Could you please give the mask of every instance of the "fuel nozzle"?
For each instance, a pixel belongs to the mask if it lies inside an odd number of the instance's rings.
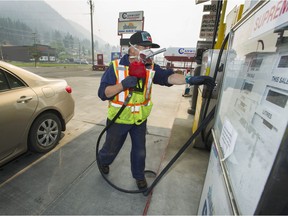
[[[153,64],[152,63],[152,61],[154,56],[166,51],[166,48],[163,48],[154,52],[150,49],[147,49],[142,51],[141,50],[139,54],[140,58],[145,65]]]
[[[134,88],[133,91],[139,92],[143,92],[144,91],[144,87],[146,79],[146,69],[145,64],[141,61],[135,61],[131,63],[130,62],[129,69],[129,75],[137,77],[137,84]]]
[[[137,77],[137,83],[136,87],[134,87],[133,91],[139,92],[143,92],[144,91],[144,87],[146,80],[146,68],[148,68],[148,66],[152,64],[153,57],[156,55],[166,51],[166,48],[164,48],[153,52],[149,49],[146,50],[150,52],[142,52],[142,51],[139,53],[140,61],[133,61],[129,66],[129,75]]]

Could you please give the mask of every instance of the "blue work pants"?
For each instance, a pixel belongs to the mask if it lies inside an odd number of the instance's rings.
[[[115,123],[110,126],[107,131],[106,135],[106,139],[101,150],[99,152],[99,160],[102,165],[110,165],[114,160],[118,154],[124,143],[127,137],[128,133],[130,134],[132,145],[130,156],[131,170],[133,178],[140,180],[144,180],[144,175],[146,152],[146,145],[145,147],[146,140],[146,136],[147,120],[139,125],[134,124],[128,125],[130,124],[121,124]],[[107,124],[111,121],[107,120]]]

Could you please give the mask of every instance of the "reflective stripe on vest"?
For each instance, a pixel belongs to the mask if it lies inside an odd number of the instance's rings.
[[[122,83],[121,82],[122,80],[126,78],[129,74],[128,66],[119,65],[119,60],[114,60],[116,61],[113,61],[114,70],[117,80],[116,79],[116,84]],[[119,101],[124,102],[126,97],[128,96],[128,91],[123,91],[116,95],[116,97],[112,100],[115,102]]]
[[[144,104],[143,102],[140,106],[140,103],[139,105],[135,104],[129,106],[131,110],[131,113],[136,113],[140,111],[141,106],[147,106],[151,105],[151,104],[150,100],[146,102],[149,102]],[[123,104],[122,105],[118,103],[110,102],[110,105],[117,108],[121,108]]]

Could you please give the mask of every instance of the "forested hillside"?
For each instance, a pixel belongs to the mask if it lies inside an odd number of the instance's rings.
[[[10,18],[0,18],[0,33],[1,43],[5,45],[5,44],[22,45],[24,44],[29,45],[33,43],[33,32],[31,28],[24,23],[23,22],[11,20]]]
[[[90,55],[91,51],[91,43],[90,32],[82,27],[70,21],[68,21],[52,8],[43,0],[11,1],[0,0],[0,45],[32,45],[36,43],[50,46],[57,49],[57,53],[76,55]],[[112,47],[105,41],[95,35],[94,38],[94,45],[96,53],[103,53],[109,56],[111,51],[118,50],[120,48]]]

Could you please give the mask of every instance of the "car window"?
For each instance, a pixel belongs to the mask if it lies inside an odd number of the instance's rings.
[[[6,72],[6,71],[0,69],[0,91],[4,91],[7,90],[22,87],[26,85],[19,79],[11,74]]]
[[[5,73],[7,74],[7,78],[10,85],[10,87],[11,89],[25,86],[24,83],[14,76],[9,73]]]
[[[0,91],[4,91],[9,89],[9,86],[6,78],[4,72],[0,70]]]

